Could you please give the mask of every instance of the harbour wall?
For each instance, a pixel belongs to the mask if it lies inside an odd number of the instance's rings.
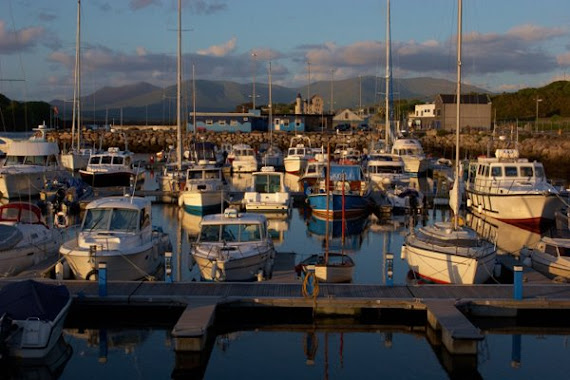
[[[113,131],[83,131],[82,138],[85,145],[106,148],[111,147],[128,148],[131,152],[153,154],[169,147],[176,147],[177,135],[176,130],[171,127],[155,127],[119,128]],[[520,156],[533,160],[537,160],[544,163],[548,177],[564,180],[570,180],[570,135],[558,133],[531,134],[527,133],[518,135]],[[256,150],[264,143],[268,143],[270,139],[283,150],[288,149],[293,133],[275,132],[271,135],[266,132],[236,133],[224,132],[202,132],[198,134],[184,134],[184,146],[188,146],[196,140],[212,142],[219,146],[223,143],[235,144],[240,143],[250,144]],[[480,155],[492,156],[497,148],[509,147],[507,139],[500,139],[487,132],[475,132],[461,134],[461,158],[474,158]],[[371,141],[379,139],[374,132],[359,132],[352,134],[342,134],[310,132],[304,134],[310,137],[313,147],[326,146],[330,142],[332,148],[340,143],[347,143],[365,152]],[[426,153],[435,157],[453,158],[455,151],[455,135],[429,131],[420,139]],[[72,137],[70,131],[53,131],[47,136],[57,141],[63,152],[70,147]]]

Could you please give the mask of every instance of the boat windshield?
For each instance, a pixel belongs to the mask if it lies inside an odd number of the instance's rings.
[[[100,209],[95,208],[87,210],[82,229],[84,231],[95,231],[99,230],[108,231],[133,232],[137,230],[139,218],[138,217],[139,212],[136,210],[115,208],[111,209],[110,208]]]
[[[199,238],[199,242],[223,242],[227,243],[238,242],[247,242],[260,241],[263,235],[262,226],[259,224],[224,224],[222,225],[206,225],[202,226]]]
[[[280,187],[281,183],[279,175],[274,175],[256,174],[254,177],[254,191],[258,193],[275,193],[281,191]]]

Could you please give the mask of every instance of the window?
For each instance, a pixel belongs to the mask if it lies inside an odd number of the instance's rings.
[[[238,125],[237,120],[230,120],[230,126],[236,126]]]
[[[492,167],[491,170],[491,176],[494,177],[502,177],[502,167]]]
[[[95,230],[107,230],[109,221],[111,216],[112,210],[108,209],[89,209],[86,214],[83,224],[82,230],[92,231]]]
[[[515,166],[506,166],[505,169],[505,176],[508,177],[516,177],[518,176],[517,167]]]
[[[221,126],[226,126],[226,121],[224,120],[219,120],[218,124]]]
[[[544,170],[542,166],[535,166],[535,174],[537,179],[545,180],[545,175]]]
[[[205,124],[210,126],[213,125],[213,120],[211,119],[207,119],[205,122]]]
[[[110,230],[113,231],[132,232],[136,231],[139,219],[137,210],[117,209],[113,209],[110,226]]]
[[[200,236],[199,237],[199,241],[204,242],[218,242],[219,240],[219,236],[220,226],[218,225],[206,225],[201,228]]]
[[[522,166],[521,168],[520,166],[521,176],[524,177],[533,177],[533,168],[530,166]]]
[[[548,245],[546,245],[545,248],[545,253],[552,256],[557,257],[558,255],[557,249],[556,246]]]
[[[241,226],[240,242],[244,242],[259,241],[261,238],[259,225],[257,224],[249,224]]]

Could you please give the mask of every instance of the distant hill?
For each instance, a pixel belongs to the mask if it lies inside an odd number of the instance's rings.
[[[96,119],[119,123],[121,118],[125,121],[151,122],[166,123],[176,121],[176,85],[160,88],[144,82],[118,87],[105,87],[83,98],[84,120]],[[245,84],[229,81],[196,80],[196,108],[198,112],[234,112],[237,106],[252,101],[252,83]],[[362,106],[372,106],[384,101],[384,78],[369,76],[364,77],[333,81],[332,85],[334,109],[355,108],[359,106],[362,95]],[[393,84],[394,100],[403,99],[417,99],[421,101],[432,101],[437,94],[455,92],[455,83],[447,80],[428,78],[411,78],[409,79],[394,79]],[[310,89],[309,96],[317,94],[324,98],[326,112],[330,109],[331,83],[326,81],[312,82],[310,87],[290,88],[272,85],[272,98],[274,103],[293,103],[298,93],[305,99]],[[192,113],[192,81],[183,81],[182,91],[184,114]],[[256,83],[256,106],[266,105],[268,101],[268,85],[264,83]],[[54,99],[50,103],[62,110],[67,109],[66,114],[71,114],[69,105],[65,108],[62,100]],[[464,91],[471,92],[488,93],[485,89],[464,85]]]

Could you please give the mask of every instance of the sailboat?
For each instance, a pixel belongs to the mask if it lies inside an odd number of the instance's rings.
[[[386,72],[385,76],[386,80],[385,103],[385,123],[386,127],[385,132],[385,149],[390,148],[391,153],[401,157],[405,166],[405,171],[412,176],[416,176],[424,174],[428,168],[428,160],[427,160],[420,142],[418,139],[409,137],[407,138],[402,138],[399,136],[394,137],[395,133],[392,127],[393,113],[393,107],[390,107],[392,101],[391,97],[393,93],[391,79],[392,79],[391,58],[391,45],[390,40],[391,36],[390,21],[390,1],[387,0],[386,39]]]
[[[182,130],[182,106],[181,102],[182,82],[182,59],[181,36],[181,0],[178,0],[178,27],[177,50],[177,132],[176,163],[168,163],[164,166],[163,170],[157,177],[157,182],[160,190],[163,194],[161,198],[165,202],[177,202],[179,193],[184,189],[186,178],[186,172],[188,167],[188,163],[183,163]]]
[[[493,271],[496,259],[496,247],[489,242],[479,237],[474,230],[460,223],[459,208],[460,208],[461,174],[459,158],[460,136],[461,57],[462,29],[461,23],[462,11],[462,0],[458,0],[457,76],[457,88],[456,135],[456,152],[455,179],[453,188],[450,192],[450,205],[454,214],[453,220],[446,222],[437,222],[432,225],[420,228],[417,232],[411,231],[406,238],[401,250],[401,258],[406,260],[411,270],[423,278],[438,283],[467,284],[483,283],[490,278]]]
[[[344,208],[342,221],[343,225],[342,234],[342,238],[343,246],[340,252],[329,252],[329,206],[330,200],[328,195],[330,191],[327,192],[326,203],[327,207],[326,212],[325,243],[325,252],[321,254],[314,254],[303,260],[296,267],[296,273],[303,271],[307,273],[313,270],[316,280],[327,283],[346,283],[352,281],[355,264],[351,257],[345,254],[344,249],[344,235],[345,231],[344,227],[345,219]],[[327,189],[330,188],[330,175],[326,176]],[[328,168],[327,173],[330,173],[330,158],[328,161]],[[327,152],[330,152],[330,144],[327,148]]]
[[[61,154],[61,163],[63,167],[69,170],[74,171],[82,169],[86,169],[90,157],[93,152],[93,148],[86,148],[82,146],[81,137],[81,68],[80,37],[80,32],[81,0],[78,0],[77,15],[76,51],[74,82],[73,114],[72,119],[72,135],[71,150]]]
[[[283,153],[278,146],[273,143],[273,129],[272,96],[272,87],[271,66],[271,62],[270,60],[268,69],[269,87],[269,106],[268,131],[270,139],[269,143],[266,149],[262,154],[261,159],[263,166],[272,166],[278,168],[282,168],[284,165],[284,158]]]

